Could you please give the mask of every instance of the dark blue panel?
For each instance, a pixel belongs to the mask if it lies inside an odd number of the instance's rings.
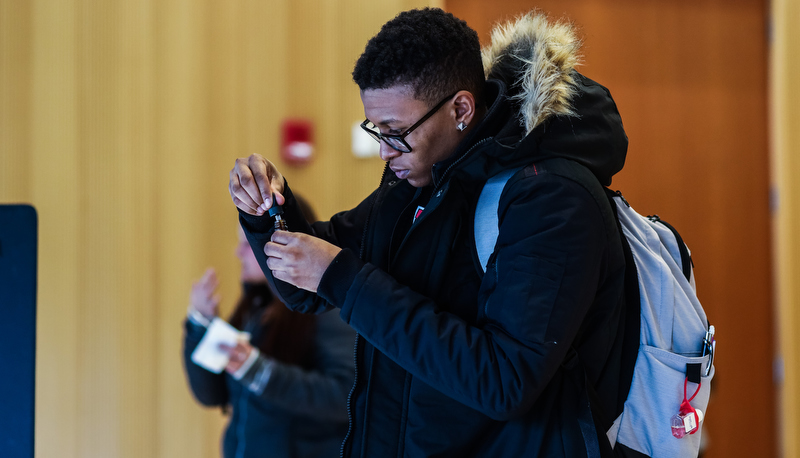
[[[7,458],[30,458],[34,456],[35,362],[36,344],[37,234],[37,214],[33,207],[26,205],[0,205],[0,317],[0,396],[0,456]]]

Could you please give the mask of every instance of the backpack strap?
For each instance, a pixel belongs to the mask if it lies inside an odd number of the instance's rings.
[[[675,228],[657,215],[651,215],[646,217],[653,222],[657,222],[663,225],[672,232],[677,242],[681,260],[681,267],[684,275],[688,281],[692,281],[693,262],[689,251],[681,236]],[[623,202],[627,203],[623,197]],[[619,193],[619,194],[621,198],[621,193]]]
[[[494,251],[497,238],[499,234],[499,223],[498,210],[500,197],[509,179],[516,173],[525,167],[515,167],[501,172],[487,180],[481,192],[476,209],[474,224],[474,235],[477,253],[484,273],[491,256]],[[582,185],[592,196],[599,206],[610,237],[616,230],[622,237],[622,233],[618,230],[619,224],[617,220],[613,202],[604,194],[604,189],[597,179],[587,168],[571,160],[560,158],[550,158],[540,162],[547,163],[548,172],[570,179]]]
[[[617,206],[614,199],[619,198],[628,206],[627,202],[619,191],[614,192],[607,188],[605,190],[608,202],[614,216],[620,237],[625,264],[624,284],[625,306],[625,315],[620,367],[620,381],[616,411],[621,412],[628,395],[632,381],[636,361],[640,344],[641,318],[641,300],[638,279],[638,270],[636,266],[630,244],[624,234],[618,216]],[[610,429],[611,422],[607,425]],[[599,399],[596,395],[593,399]]]
[[[494,251],[497,238],[499,234],[499,225],[498,208],[501,195],[509,179],[524,167],[517,167],[511,169],[507,169],[492,177],[487,181],[482,190],[477,205],[474,221],[474,233],[476,249],[480,263],[485,273],[490,257]]]

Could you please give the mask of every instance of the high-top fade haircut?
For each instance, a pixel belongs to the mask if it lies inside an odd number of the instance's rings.
[[[459,90],[467,90],[475,96],[477,105],[483,105],[483,90],[485,79],[478,36],[464,21],[438,8],[425,8],[402,12],[383,26],[378,34],[369,40],[363,53],[357,61],[352,75],[361,90],[384,89],[399,85],[407,85],[412,89],[414,98],[434,105],[444,97]]]

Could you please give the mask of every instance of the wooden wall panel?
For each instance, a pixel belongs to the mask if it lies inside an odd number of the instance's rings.
[[[32,51],[34,44],[31,39],[32,22],[31,17],[32,6],[26,2],[0,2],[0,70],[0,96],[4,109],[0,111],[0,151],[30,151],[31,146],[29,117],[32,109],[31,91]],[[15,178],[19,170],[28,170],[31,166],[31,155],[0,154],[0,193],[9,201],[21,201],[27,199],[30,192],[29,186],[21,180]]]
[[[610,88],[623,118],[630,142],[626,166],[613,183],[642,214],[657,213],[680,229],[694,256],[699,296],[718,331],[717,371],[705,431],[708,441],[708,457],[775,456],[777,440],[772,369],[774,355],[771,246],[770,238],[767,76],[768,61],[767,26],[768,3],[762,0],[726,2],[718,1],[615,2],[602,0],[481,2],[477,0],[449,0],[446,8],[472,25],[487,44],[491,25],[537,6],[555,18],[566,18],[576,23],[584,39],[585,62],[580,71]],[[741,434],[743,401],[748,404],[748,434]]]
[[[30,8],[22,13],[21,22],[30,24],[18,44],[29,43],[30,64],[20,82],[30,90],[30,103],[22,132],[28,135],[25,144],[29,149],[3,151],[2,156],[18,156],[29,157],[28,167],[9,172],[13,189],[24,190],[17,198],[22,201],[36,202],[39,221],[39,268],[37,324],[36,449],[73,458],[78,448],[79,425],[75,416],[80,404],[77,394],[80,384],[77,368],[80,336],[79,240],[82,224],[77,210],[79,205],[79,159],[77,114],[78,102],[75,92],[77,68],[77,35],[73,2],[64,2],[49,6],[31,1]],[[42,442],[43,437],[37,431],[52,431],[50,441],[58,445],[48,449]],[[43,413],[42,405],[63,416],[51,416]],[[3,19],[12,27],[17,17],[12,15]],[[43,227],[53,228],[52,236],[44,237]]]
[[[800,3],[783,0],[777,0],[772,3],[772,32],[770,94],[771,109],[772,173],[774,200],[773,224],[777,301],[779,305],[776,320],[779,337],[783,376],[779,398],[779,412],[782,452],[785,457],[800,457],[800,350],[800,341],[797,330],[800,326],[800,316],[797,311],[800,304],[800,248],[797,237],[800,232],[800,187],[797,182],[797,177],[800,173],[800,132],[797,128],[800,124],[800,90],[796,84],[800,79],[800,30],[797,26],[800,21]]]

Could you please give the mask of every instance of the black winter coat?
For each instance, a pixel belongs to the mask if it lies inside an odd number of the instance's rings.
[[[624,261],[617,232],[590,193],[577,182],[549,172],[547,157],[568,157],[586,166],[605,184],[623,163],[627,142],[616,107],[605,88],[578,74],[580,93],[574,104],[581,118],[555,118],[529,134],[520,133],[503,81],[489,82],[495,101],[483,122],[450,160],[435,165],[430,201],[423,201],[426,193],[397,178],[387,168],[379,188],[355,209],[335,215],[331,220],[305,227],[287,185],[285,209],[290,228],[307,231],[343,248],[324,275],[317,296],[274,281],[286,304],[297,311],[316,312],[332,307],[339,308],[342,319],[358,332],[356,351],[356,382],[349,398],[350,429],[343,449],[346,456],[384,457],[391,456],[510,456],[586,456],[578,420],[585,413],[583,375],[594,385],[608,412],[613,412],[619,397],[620,332],[622,323]],[[499,205],[500,233],[485,276],[477,259],[472,224],[477,200],[484,181],[503,168],[529,165],[510,179]],[[263,247],[271,234],[271,220],[241,213],[241,222],[264,267]],[[417,205],[426,207],[418,220],[409,225]]]

